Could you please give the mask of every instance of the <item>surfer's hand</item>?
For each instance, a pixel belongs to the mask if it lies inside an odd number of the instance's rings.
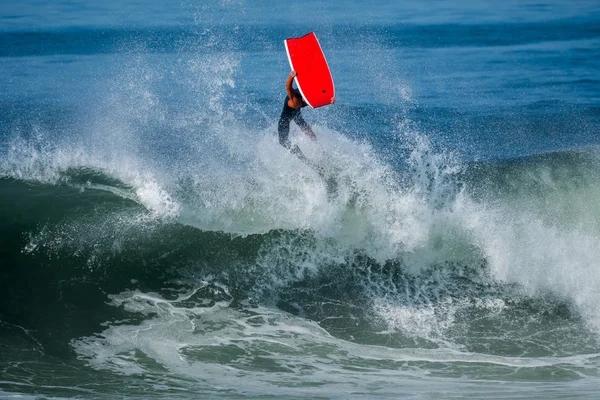
[[[313,140],[316,141],[317,139],[315,133],[313,132],[311,127],[307,124],[306,126],[302,126],[301,128],[302,132],[308,136]]]
[[[336,100],[336,98],[334,95],[331,99],[331,104],[334,104]]]
[[[297,76],[297,73],[295,70],[291,71],[290,76],[290,77],[294,77]]]

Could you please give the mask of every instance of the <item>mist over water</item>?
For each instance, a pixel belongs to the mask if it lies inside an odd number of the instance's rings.
[[[592,77],[598,58],[598,32],[591,2],[578,12],[564,2],[506,4],[484,9],[469,1],[447,9],[417,5],[348,5],[341,15],[314,1],[314,26],[286,19],[287,7],[232,1],[199,5],[182,4],[168,11],[159,3],[129,19],[140,6],[132,0],[121,11],[111,8],[55,9],[53,20],[29,3],[0,12],[1,123],[0,130],[0,257],[2,261],[0,306],[0,395],[59,398],[117,396],[129,398],[251,397],[266,398],[348,398],[413,396],[488,397],[592,398],[598,386],[600,317],[598,305],[600,230],[598,158],[598,81]],[[325,180],[281,146],[275,136],[288,68],[281,40],[315,30],[331,66],[338,92],[336,105],[302,112],[319,137],[314,143],[292,124],[291,138],[309,158],[326,170]],[[578,26],[571,35],[549,33],[566,26]]]

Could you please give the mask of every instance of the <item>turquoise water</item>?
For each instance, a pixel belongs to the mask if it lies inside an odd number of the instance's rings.
[[[596,1],[422,2],[276,2],[230,0],[206,2],[4,1],[0,13],[0,398],[595,398],[600,384],[600,272],[599,145],[600,109],[600,6]],[[275,134],[289,68],[282,40],[316,31],[336,83],[337,104],[302,113],[319,138],[312,143],[293,124],[291,139],[328,174],[325,180],[279,145]]]

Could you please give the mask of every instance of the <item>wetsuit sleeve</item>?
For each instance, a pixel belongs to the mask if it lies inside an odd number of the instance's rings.
[[[302,129],[311,129],[310,125],[304,120],[300,112],[297,112],[293,119],[294,119],[294,122]]]
[[[299,112],[294,116],[294,120],[303,132],[314,140],[316,140],[316,136],[311,127],[303,118],[300,112]]]

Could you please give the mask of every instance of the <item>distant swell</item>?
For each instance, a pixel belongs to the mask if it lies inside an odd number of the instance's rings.
[[[195,47],[210,51],[240,51],[251,52],[269,50],[283,37],[289,37],[301,30],[309,31],[315,28],[310,26],[295,26],[291,27],[275,26],[266,27],[243,25],[235,25],[145,29],[71,29],[52,31],[0,32],[0,57],[16,57],[36,55],[71,54],[100,54],[139,49],[145,52],[188,52]],[[355,38],[376,37],[380,45],[388,48],[407,47],[435,48],[440,47],[470,47],[511,46],[550,41],[593,39],[600,37],[600,28],[595,20],[571,19],[536,23],[506,23],[474,25],[458,24],[425,25],[403,24],[387,26],[367,26],[359,28],[355,26],[339,25],[328,28],[335,34],[329,40],[333,49],[341,49],[356,46]],[[518,32],[518,35],[507,35],[507,32]]]

